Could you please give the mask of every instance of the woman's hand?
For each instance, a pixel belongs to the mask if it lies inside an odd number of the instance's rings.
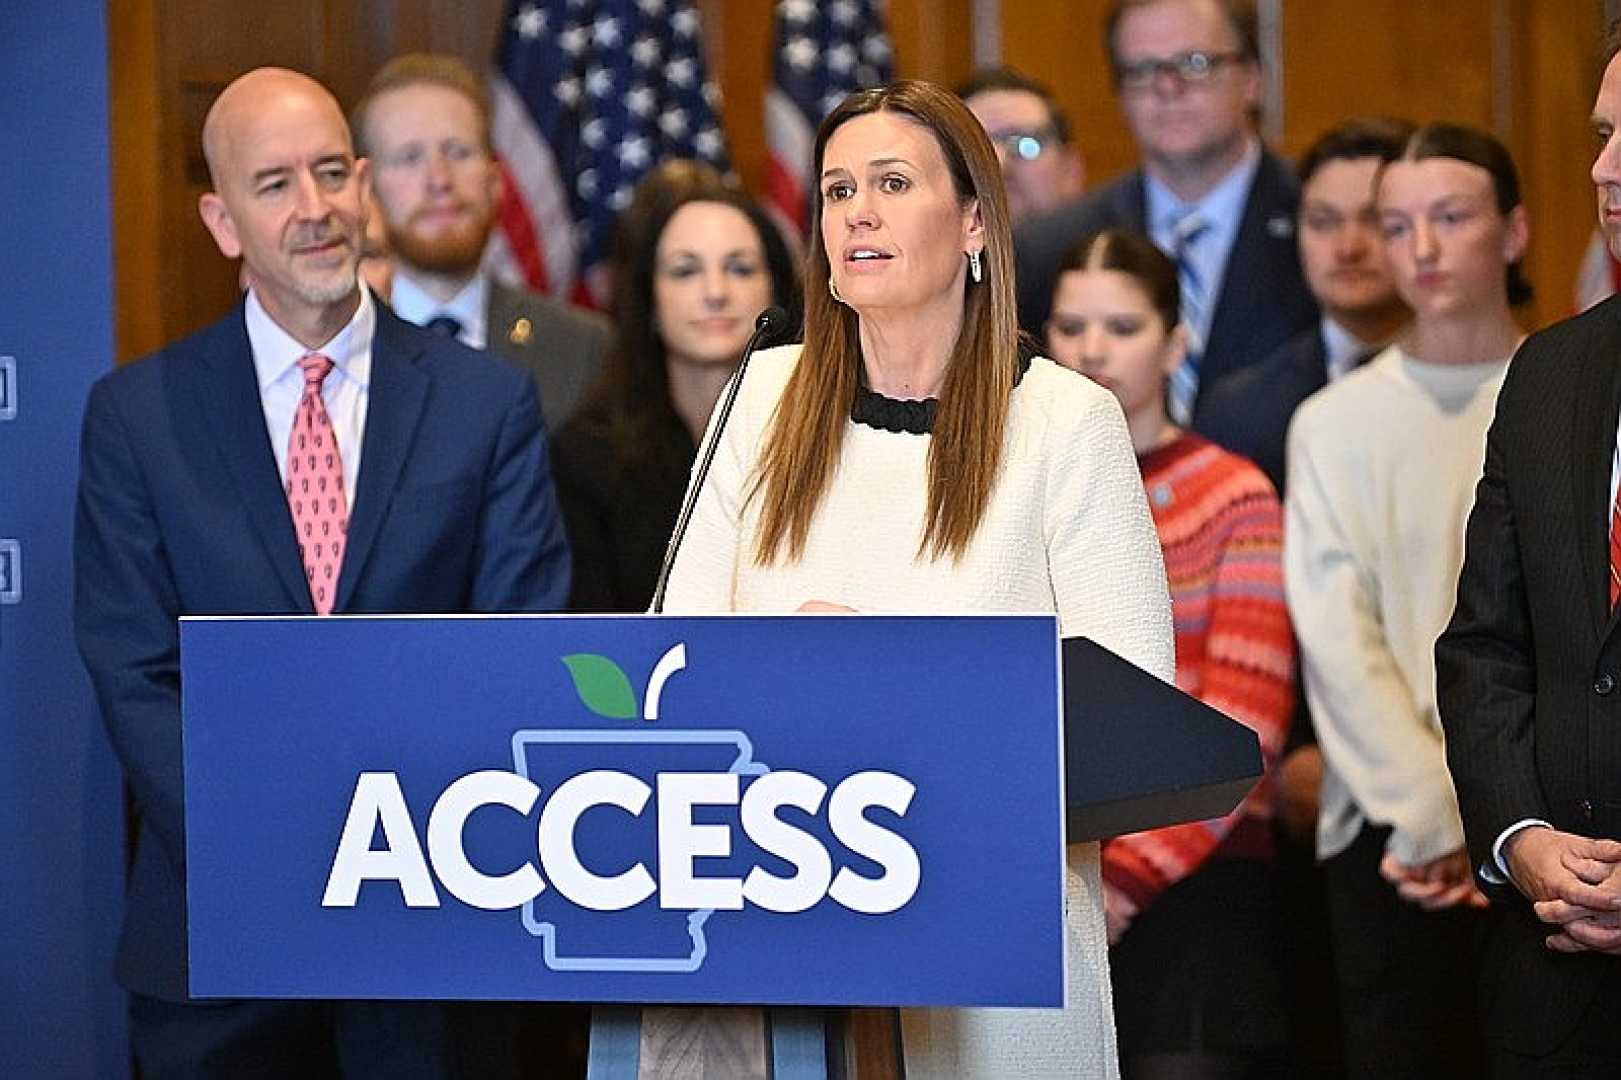
[[[819,600],[809,600],[801,604],[795,613],[842,614],[856,614],[856,609],[840,604]]]
[[[1400,896],[1426,910],[1438,910],[1459,905],[1480,908],[1487,906],[1487,900],[1475,884],[1466,852],[1461,849],[1444,855],[1428,863],[1410,867],[1401,863],[1387,852],[1380,865],[1380,874],[1395,886]]]

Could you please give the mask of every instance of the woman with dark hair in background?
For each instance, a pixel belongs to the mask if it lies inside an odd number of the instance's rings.
[[[1056,612],[1063,636],[1086,636],[1169,681],[1173,648],[1164,569],[1118,404],[1095,384],[1019,349],[1008,214],[994,147],[960,99],[929,83],[905,81],[850,96],[823,121],[816,142],[804,344],[761,352],[747,374],[670,580],[669,611]],[[1064,1010],[910,1009],[901,1016],[907,1077],[1113,1077],[1117,1067],[1096,843],[1068,847],[1066,891],[1067,980]]]
[[[649,175],[622,219],[614,303],[615,331],[600,380],[581,410],[554,438],[553,471],[574,560],[570,611],[639,612],[647,609],[704,425],[762,310],[775,303],[796,311],[799,288],[791,257],[780,233],[751,198],[720,183],[711,171],[668,166]]]
[[[1046,336],[1050,356],[1113,391],[1123,407],[1166,564],[1175,626],[1176,681],[1179,688],[1251,727],[1260,738],[1267,774],[1240,807],[1225,817],[1120,837],[1103,844],[1102,871],[1122,1075],[1130,1079],[1288,1076],[1289,1021],[1280,930],[1284,924],[1272,847],[1270,774],[1287,732],[1294,702],[1292,638],[1284,599],[1281,508],[1271,484],[1254,464],[1174,425],[1166,410],[1166,381],[1183,360],[1187,331],[1180,323],[1177,266],[1141,234],[1110,229],[1082,240],[1061,262]]]
[[[1289,603],[1302,651],[1305,688],[1324,758],[1317,854],[1324,866],[1349,1076],[1471,1076],[1483,1074],[1471,949],[1483,897],[1474,882],[1437,714],[1433,648],[1453,609],[1465,527],[1483,465],[1485,436],[1509,360],[1524,336],[1510,308],[1531,296],[1519,270],[1529,231],[1514,164],[1505,148],[1490,135],[1454,125],[1430,125],[1413,134],[1403,155],[1380,173],[1377,202],[1387,255],[1397,288],[1416,316],[1410,328],[1379,356],[1302,404],[1290,428],[1288,455],[1286,575]]]

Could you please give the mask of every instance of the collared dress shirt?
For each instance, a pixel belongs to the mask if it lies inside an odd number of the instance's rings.
[[[297,360],[312,352],[326,356],[334,365],[322,384],[322,398],[337,438],[342,462],[346,505],[352,511],[360,463],[367,410],[373,339],[376,325],[376,310],[367,289],[360,289],[360,302],[352,319],[327,342],[313,349],[303,346],[272,320],[251,288],[245,304],[245,319],[265,420],[281,482],[286,483],[289,440],[296,410],[304,392],[305,379]]]

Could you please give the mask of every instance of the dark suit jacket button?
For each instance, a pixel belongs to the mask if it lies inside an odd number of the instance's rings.
[[[1614,677],[1608,673],[1603,673],[1594,681],[1593,688],[1595,693],[1602,696],[1607,696],[1615,689],[1616,681]]]

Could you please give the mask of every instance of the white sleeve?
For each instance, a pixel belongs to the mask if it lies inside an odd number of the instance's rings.
[[[1492,849],[1492,864],[1483,864],[1478,871],[1481,878],[1492,885],[1514,884],[1502,850],[1507,841],[1517,833],[1531,827],[1542,827],[1553,828],[1552,824],[1542,819],[1528,818],[1517,822],[1505,829],[1494,842]]]
[[[1373,569],[1352,525],[1360,490],[1342,490],[1325,471],[1321,457],[1336,433],[1327,426],[1314,428],[1305,412],[1289,428],[1284,559],[1287,600],[1301,650],[1304,687],[1324,756],[1367,819],[1394,828],[1386,849],[1405,865],[1421,865],[1464,846],[1462,824],[1440,734],[1427,724],[1398,666],[1385,635]]]
[[[1079,416],[1049,425],[1044,533],[1049,572],[1063,636],[1085,636],[1165,681],[1174,683],[1175,655],[1169,592],[1161,549],[1123,415],[1113,396],[1101,390],[1084,394]]]

